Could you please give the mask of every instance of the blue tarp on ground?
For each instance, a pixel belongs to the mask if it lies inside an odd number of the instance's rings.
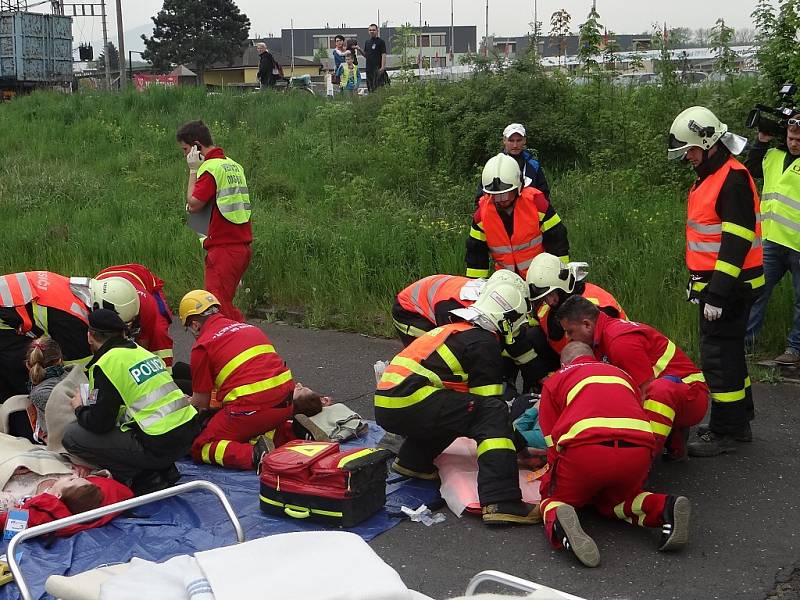
[[[134,509],[133,515],[118,518],[103,527],[83,532],[69,538],[36,539],[23,544],[20,567],[34,598],[52,598],[44,593],[44,584],[47,577],[53,574],[73,575],[102,565],[126,562],[135,556],[143,559],[161,562],[174,556],[229,545],[236,540],[234,531],[217,497],[205,492],[193,492]],[[195,465],[187,460],[177,464],[182,474],[181,482],[204,479],[220,486],[226,494],[243,527],[247,540],[279,533],[327,529],[319,524],[264,515],[259,508],[259,482],[255,473],[230,471],[215,467]],[[430,482],[410,480],[390,474],[387,484],[387,507],[355,528],[348,529],[368,541],[400,522],[400,507],[404,505],[415,508],[424,503],[430,506],[439,500],[438,485]],[[371,421],[368,436],[342,445],[348,447],[374,447],[385,432]],[[20,599],[17,585],[10,583],[0,588],[0,600]]]

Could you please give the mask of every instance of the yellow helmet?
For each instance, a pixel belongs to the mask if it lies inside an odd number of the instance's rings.
[[[111,277],[103,279],[89,279],[90,306],[93,310],[102,308],[112,310],[118,314],[124,323],[130,323],[139,315],[140,303],[138,294],[134,286],[126,279],[119,277]]]
[[[179,306],[179,317],[183,325],[186,326],[189,317],[204,314],[211,306],[220,306],[218,299],[211,293],[205,290],[194,290],[187,293],[182,299]]]

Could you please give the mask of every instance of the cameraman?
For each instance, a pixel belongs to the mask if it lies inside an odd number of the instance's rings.
[[[759,130],[757,141],[753,145],[744,163],[754,177],[763,177],[761,209],[765,284],[761,294],[752,307],[745,339],[751,344],[762,327],[768,301],[773,289],[787,272],[791,272],[794,294],[794,313],[793,326],[788,338],[785,352],[773,360],[780,365],[800,365],[800,113],[787,120],[786,140],[775,147],[770,147],[773,136]]]

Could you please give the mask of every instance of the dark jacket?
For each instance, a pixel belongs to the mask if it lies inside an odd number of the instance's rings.
[[[259,65],[257,76],[262,85],[273,85],[278,77],[272,72],[276,67],[276,61],[269,51],[263,52],[265,53],[260,54]]]

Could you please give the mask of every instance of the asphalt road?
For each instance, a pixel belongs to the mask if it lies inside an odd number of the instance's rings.
[[[489,530],[475,516],[457,518],[446,510],[446,522],[429,527],[406,521],[370,542],[378,554],[399,572],[406,584],[438,600],[462,594],[470,577],[481,570],[496,569],[590,599],[784,599],[800,599],[800,396],[800,389],[792,385],[754,385],[757,416],[753,444],[742,444],[738,454],[674,464],[657,463],[650,479],[649,490],[686,495],[693,503],[690,545],[681,553],[665,555],[656,551],[658,532],[604,519],[590,512],[581,513],[583,526],[598,543],[603,561],[597,569],[583,568],[572,556],[551,550],[539,526]],[[390,359],[400,347],[399,343],[355,334],[301,329],[278,323],[263,325],[276,348],[290,366],[296,379],[345,403],[365,417],[373,418],[374,361]],[[180,327],[174,328],[176,359],[187,360],[191,339]]]

